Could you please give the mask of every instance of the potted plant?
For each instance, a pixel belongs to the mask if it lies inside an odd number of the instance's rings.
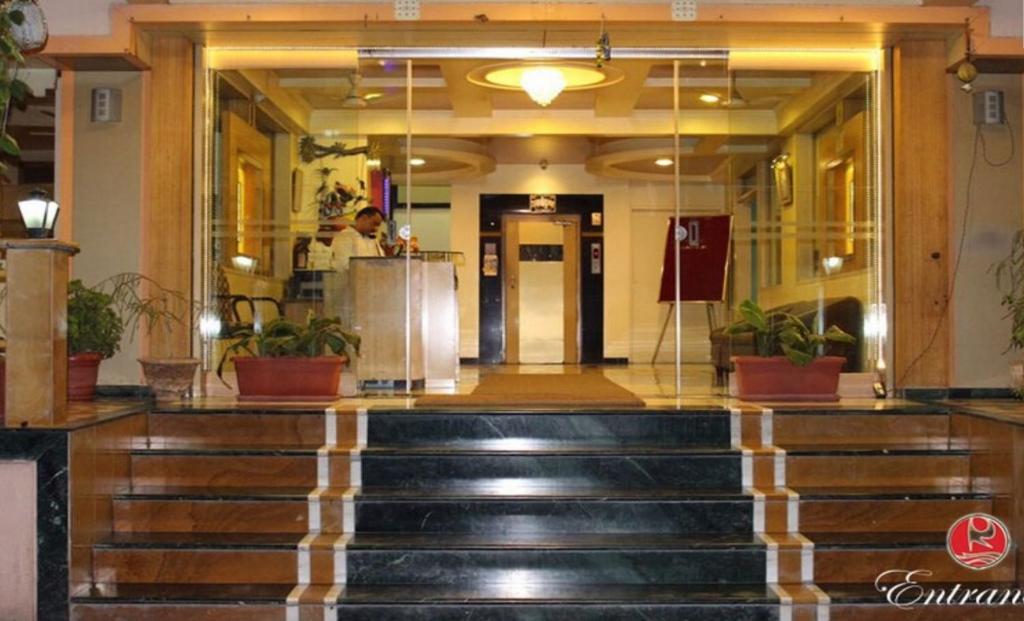
[[[217,373],[223,382],[224,365],[231,355],[235,367],[240,397],[254,399],[297,400],[313,400],[332,399],[337,397],[342,368],[347,361],[349,350],[358,355],[360,338],[344,330],[339,319],[315,317],[311,312],[305,325],[282,318],[274,319],[258,329],[246,328],[232,334],[237,341],[227,347],[218,365]]]
[[[118,311],[125,323],[126,328],[133,337],[141,326],[149,335],[159,330],[169,332],[176,326],[186,326],[182,314],[196,318],[198,307],[180,293],[162,286],[156,281],[138,273],[122,273],[111,277],[96,286],[101,290],[110,289],[110,294]],[[146,382],[157,400],[179,399],[191,386],[200,361],[193,357],[151,357],[138,358]]]
[[[857,339],[836,326],[831,326],[822,334],[815,333],[797,317],[787,313],[767,313],[751,300],[746,300],[738,307],[743,320],[729,327],[728,334],[754,332],[757,356],[733,356],[732,360],[736,368],[739,398],[750,400],[801,401],[838,401],[839,374],[845,361],[844,357],[823,355],[826,344],[831,342],[853,344]]]
[[[90,400],[94,398],[100,361],[111,357],[120,350],[121,339],[124,331],[124,322],[116,310],[114,300],[110,294],[97,289],[87,287],[78,279],[69,282],[67,312],[68,361],[68,398],[73,401]]]
[[[1007,310],[1007,316],[1011,321],[1011,328],[1009,342],[1003,353],[1024,348],[1024,230],[1016,232],[1012,240],[1010,251],[1004,259],[993,266],[997,286],[1001,294],[1000,304]],[[1019,399],[1024,395],[1024,362],[1018,360],[1010,364],[1010,378],[1011,388]]]
[[[141,327],[151,334],[158,330],[170,331],[175,325],[185,325],[178,311],[183,308],[187,314],[193,305],[180,293],[164,288],[152,279],[138,273],[120,273],[87,288],[79,280],[69,282],[68,322],[69,348],[69,397],[75,400],[93,399],[100,361],[114,355],[120,348],[121,337],[126,330],[132,339]],[[139,358],[147,384],[158,400],[180,397],[191,385],[199,360],[194,358],[158,358]]]

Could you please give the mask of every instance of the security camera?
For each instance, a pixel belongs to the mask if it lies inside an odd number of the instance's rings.
[[[547,159],[541,159],[539,163],[541,170],[547,170],[549,163]]]

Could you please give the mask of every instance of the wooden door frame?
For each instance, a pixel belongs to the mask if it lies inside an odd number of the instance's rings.
[[[564,281],[563,292],[564,299],[563,325],[564,343],[563,356],[565,364],[578,363],[580,354],[580,305],[581,291],[580,272],[581,218],[577,214],[530,214],[516,213],[502,215],[502,273],[504,344],[504,364],[519,364],[519,301],[516,287],[519,281],[519,222],[527,221],[566,222],[570,223],[563,232],[563,273]]]

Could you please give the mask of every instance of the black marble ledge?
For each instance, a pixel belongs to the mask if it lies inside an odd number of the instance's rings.
[[[36,463],[37,613],[39,619],[62,621],[69,619],[68,601],[69,591],[69,435],[66,430],[2,429],[0,433],[0,460],[30,460]]]

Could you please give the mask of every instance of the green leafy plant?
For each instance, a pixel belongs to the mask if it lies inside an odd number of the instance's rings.
[[[243,352],[255,357],[317,357],[325,355],[328,351],[338,356],[346,355],[350,350],[358,356],[361,338],[359,336],[348,332],[342,328],[340,319],[336,317],[329,318],[317,317],[311,312],[306,323],[302,324],[283,318],[277,318],[263,325],[261,329],[246,328],[236,331],[232,337],[239,339],[226,348],[218,364],[217,375],[223,381],[223,368],[229,357]]]
[[[26,83],[17,77],[17,70],[26,63],[18,42],[13,33],[14,27],[24,24],[25,17],[22,11],[11,8],[12,0],[0,0],[0,105],[3,109],[0,125],[0,152],[13,157],[20,155],[20,148],[16,140],[6,131],[12,105],[21,104],[27,96],[29,89]],[[7,165],[0,161],[0,173],[6,170]]]
[[[825,332],[820,334],[813,331],[801,320],[792,314],[779,312],[767,313],[754,302],[748,299],[740,304],[739,311],[743,320],[728,327],[726,333],[731,334],[753,332],[755,340],[755,349],[758,355],[766,357],[782,354],[786,356],[795,366],[807,366],[824,351],[824,347],[828,342],[856,343],[856,338],[834,325],[830,326]]]
[[[84,286],[80,280],[74,280],[69,283],[69,291],[67,313],[69,354],[94,353],[100,354],[104,359],[111,357],[119,351],[124,328],[124,324],[116,309],[114,301],[110,294]]]
[[[1024,348],[1024,230],[1016,232],[1012,240],[1010,251],[1003,260],[993,265],[989,270],[995,272],[996,284],[1001,294],[1000,304],[1007,310],[1007,317],[1011,319],[1011,330],[1009,343],[1004,353],[1011,350]]]

